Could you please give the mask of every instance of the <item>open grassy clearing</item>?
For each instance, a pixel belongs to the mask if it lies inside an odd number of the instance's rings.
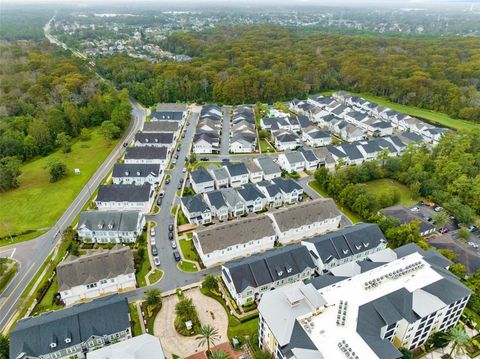
[[[148,277],[150,284],[153,284],[159,281],[163,276],[163,271],[156,269],[154,269],[148,276]]]
[[[404,206],[409,206],[413,205],[419,201],[411,197],[411,193],[408,187],[394,180],[388,179],[380,179],[365,183],[366,189],[374,194],[379,195],[385,192],[390,191],[396,191],[400,194],[400,199],[399,204],[406,205]]]
[[[382,106],[391,108],[396,111],[420,118],[448,127],[458,130],[465,129],[465,130],[480,129],[480,124],[469,121],[459,119],[455,119],[446,114],[434,111],[423,109],[413,106],[399,104],[392,102],[385,98],[363,93],[359,93],[349,92],[353,94],[360,96],[369,101],[374,102]],[[338,90],[332,90],[323,92],[324,95],[330,95]]]
[[[340,210],[342,212],[354,223],[362,222],[362,219],[348,209],[341,205],[337,203],[336,204],[337,206]],[[313,180],[308,183],[308,185],[323,197],[330,197],[327,193],[323,191],[315,180]]]
[[[199,258],[197,253],[194,247],[193,242],[192,240],[180,239],[178,242],[184,258],[191,261],[195,261],[198,262]]]
[[[43,231],[54,224],[78,194],[83,187],[114,147],[115,143],[108,143],[100,134],[96,128],[91,133],[91,139],[86,141],[76,141],[72,146],[72,152],[65,154],[59,151],[25,164],[21,168],[22,174],[19,178],[20,188],[0,194],[0,217],[1,221],[0,230],[0,236],[5,236],[32,230],[39,230]],[[52,158],[60,159],[66,163],[69,173],[67,177],[55,183],[50,183],[47,165]],[[78,175],[72,174],[76,167],[82,172]]]

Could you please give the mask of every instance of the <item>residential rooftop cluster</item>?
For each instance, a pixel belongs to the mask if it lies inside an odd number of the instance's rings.
[[[434,250],[424,251],[413,243],[394,250],[388,248],[372,253],[363,261],[346,263],[310,280],[300,281],[263,293],[258,309],[260,314],[259,335],[260,348],[273,353],[276,359],[307,358],[403,358],[399,348],[415,349],[423,344],[435,332],[449,329],[457,324],[471,294],[470,290],[446,269],[452,263]]]
[[[220,140],[223,118],[223,113],[221,107],[214,105],[206,105],[202,107],[199,120],[197,124],[196,131],[193,141],[192,152],[196,154],[209,153],[217,153],[220,149]]]
[[[230,153],[251,153],[256,152],[257,142],[257,133],[255,117],[253,106],[247,105],[235,107],[231,121],[230,138],[229,149]]]

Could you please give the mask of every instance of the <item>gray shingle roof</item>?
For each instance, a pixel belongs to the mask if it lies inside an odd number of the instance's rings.
[[[272,212],[279,229],[283,232],[293,228],[297,228],[316,222],[320,222],[326,219],[333,218],[341,215],[332,199],[321,198],[306,202],[287,208]]]
[[[248,287],[256,288],[286,278],[302,273],[307,268],[315,269],[313,261],[306,247],[299,244],[294,244],[278,249],[271,250],[264,253],[252,255],[252,256],[229,262],[224,265],[229,270],[232,280],[237,292],[240,293]]]
[[[272,182],[278,186],[279,186],[282,191],[282,192],[290,194],[291,193],[297,190],[297,191],[301,191],[304,189],[295,180],[288,178],[277,177],[277,178],[272,179]]]
[[[95,300],[91,302],[77,305],[62,310],[45,313],[39,316],[20,320],[10,333],[10,359],[14,359],[23,352],[32,357],[36,357],[53,351],[49,346],[54,339],[57,344],[56,351],[84,342],[92,336],[109,335],[123,331],[130,327],[128,300],[122,295],[112,295]],[[64,343],[67,336],[71,339],[71,343]]]
[[[257,159],[258,163],[266,175],[269,175],[281,173],[281,168],[269,157],[258,157]]]
[[[257,240],[269,236],[275,236],[275,232],[270,218],[264,215],[252,216],[246,218],[225,223],[209,227],[201,227],[196,233],[200,244],[204,253],[210,253],[216,250],[220,250],[232,246],[247,243],[253,240]]]
[[[223,167],[225,167],[232,177],[248,174],[249,173],[247,168],[244,163],[240,162],[238,163],[232,163],[222,164]]]
[[[167,157],[167,149],[164,147],[127,147],[125,157],[126,160],[131,159],[156,159],[165,160]]]
[[[143,144],[172,144],[173,142],[173,133],[156,133],[151,132],[147,133],[136,133],[135,136],[135,141],[137,141]]]
[[[217,209],[227,206],[226,202],[223,196],[221,191],[217,190],[215,191],[205,192],[205,196],[207,196],[209,201],[211,205]]]
[[[142,212],[134,211],[85,211],[80,214],[78,226],[79,229],[84,227],[90,230],[95,231],[101,230],[102,231],[133,231],[137,230],[137,224],[140,222],[139,217],[143,216]]]
[[[349,256],[363,252],[379,246],[382,242],[386,242],[384,234],[376,224],[360,223],[355,225],[343,228],[339,230],[321,235],[305,240],[305,242],[313,243],[323,263],[328,263],[334,258],[339,260]]]
[[[225,168],[223,167],[218,167],[212,164],[211,163],[208,167],[208,169],[214,178],[218,181],[228,179],[228,174]]]
[[[117,178],[128,177],[147,177],[148,175],[152,175],[157,178],[161,172],[159,164],[132,164],[118,163],[114,165],[112,176]]]
[[[181,200],[184,205],[190,213],[202,212],[209,211],[209,209],[203,198],[200,194],[193,195],[195,196],[182,197]]]
[[[239,195],[246,201],[254,201],[259,198],[265,199],[265,195],[252,183],[250,183],[243,185],[241,189],[240,187],[238,190]]]
[[[151,120],[154,121],[181,121],[183,117],[183,111],[156,111],[152,113],[151,114]]]
[[[144,123],[142,131],[145,132],[175,132],[177,131],[179,127],[179,123],[177,122],[163,121],[152,121],[150,122],[146,122]]]
[[[300,163],[305,161],[305,159],[301,153],[300,151],[290,151],[283,153],[290,164]]]
[[[136,185],[117,184],[112,184],[110,185],[100,185],[98,191],[96,199],[97,202],[146,202],[149,200],[152,189],[150,184],[145,184],[140,186]]]
[[[212,177],[205,167],[201,166],[199,166],[196,170],[191,172],[190,175],[191,180],[196,184],[209,182],[214,181]]]
[[[97,282],[103,279],[111,279],[123,274],[135,273],[135,270],[132,253],[129,247],[118,247],[111,250],[107,250],[79,257],[70,256],[58,265],[56,270],[58,283],[60,291],[67,290],[79,285],[84,285]]]

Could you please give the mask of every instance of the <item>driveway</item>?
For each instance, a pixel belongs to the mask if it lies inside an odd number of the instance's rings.
[[[175,315],[175,306],[179,301],[178,296],[174,295],[163,299],[162,309],[155,320],[154,327],[154,335],[159,337],[164,351],[167,357],[176,354],[182,358],[205,350],[205,348],[199,348],[195,336],[191,337],[185,337],[178,334],[174,327]],[[227,333],[228,323],[228,317],[223,307],[215,300],[202,294],[198,288],[184,292],[186,297],[191,298],[196,307],[201,324],[204,325],[208,324],[217,329],[220,336],[218,343],[228,341]]]

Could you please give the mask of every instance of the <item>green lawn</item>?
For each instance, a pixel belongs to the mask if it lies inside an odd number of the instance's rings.
[[[178,268],[183,271],[188,272],[197,272],[198,270],[198,266],[195,264],[191,262],[185,261],[180,261],[178,265]]]
[[[275,150],[266,140],[262,139],[259,142],[261,152],[264,153],[272,153],[276,152]]]
[[[133,336],[138,336],[143,334],[142,331],[140,323],[140,319],[138,311],[135,303],[129,303],[130,314],[132,326],[132,332]]]
[[[369,101],[374,102],[382,106],[387,107],[399,112],[411,115],[415,117],[422,118],[435,123],[458,130],[463,129],[471,130],[472,129],[480,129],[480,124],[464,120],[452,118],[446,114],[411,106],[394,103],[385,98],[367,94],[365,93],[357,93],[349,92],[351,93],[360,96]],[[330,91],[322,92],[326,95],[331,95],[334,91]]]
[[[387,191],[394,190],[398,192],[400,196],[399,204],[406,205],[404,206],[409,206],[413,205],[419,201],[412,199],[409,188],[402,184],[390,179],[380,179],[365,183],[367,190],[373,193],[378,195],[383,193]]]
[[[150,284],[153,284],[159,281],[163,276],[163,271],[156,269],[153,272],[148,275],[148,278],[150,282]]]
[[[147,245],[148,245],[145,232],[143,232],[141,236],[137,242],[137,248],[143,247],[144,249],[144,256],[142,261],[140,264],[140,268],[136,274],[136,278],[137,284],[140,288],[146,286],[146,282],[145,277],[151,269],[150,261],[149,258]]]
[[[198,161],[200,162],[196,162],[194,166],[194,169],[197,169],[199,167],[207,167],[212,164],[213,165],[217,167],[220,167],[222,162],[214,161]]]
[[[6,266],[4,271],[0,276],[0,295],[8,285],[15,275],[17,270],[17,265],[15,261],[11,259],[7,258],[6,261]]]
[[[180,246],[181,251],[183,255],[183,258],[189,260],[198,262],[199,259],[192,240],[190,240],[182,239],[178,241]]]
[[[244,322],[241,322],[235,318],[231,318],[229,321],[229,325],[228,327],[227,334],[229,338],[238,337],[242,337],[247,336],[251,337],[258,332],[258,328],[259,318],[257,317]]]
[[[62,309],[63,307],[59,305],[55,304],[55,296],[58,292],[58,284],[56,276],[53,279],[52,283],[48,289],[45,295],[39,303],[35,307],[32,314],[37,314],[42,313],[48,311],[52,311]]]
[[[57,151],[48,156],[27,163],[21,167],[22,174],[19,178],[20,188],[0,194],[0,216],[1,220],[0,229],[0,236],[11,235],[29,230],[42,230],[53,225],[70,204],[113,148],[116,143],[109,143],[100,135],[98,130],[93,130],[89,141],[77,141],[73,144],[71,152],[67,154]],[[62,159],[67,165],[69,170],[69,176],[55,183],[50,183],[47,165],[52,158]],[[81,175],[73,175],[74,168],[80,169]]]
[[[337,207],[354,223],[362,222],[362,219],[354,213],[340,204],[336,203]],[[307,184],[314,190],[323,197],[330,197],[317,183],[314,179]]]
[[[181,208],[178,211],[177,222],[177,224],[178,226],[190,223],[188,221],[188,220],[184,214]]]

